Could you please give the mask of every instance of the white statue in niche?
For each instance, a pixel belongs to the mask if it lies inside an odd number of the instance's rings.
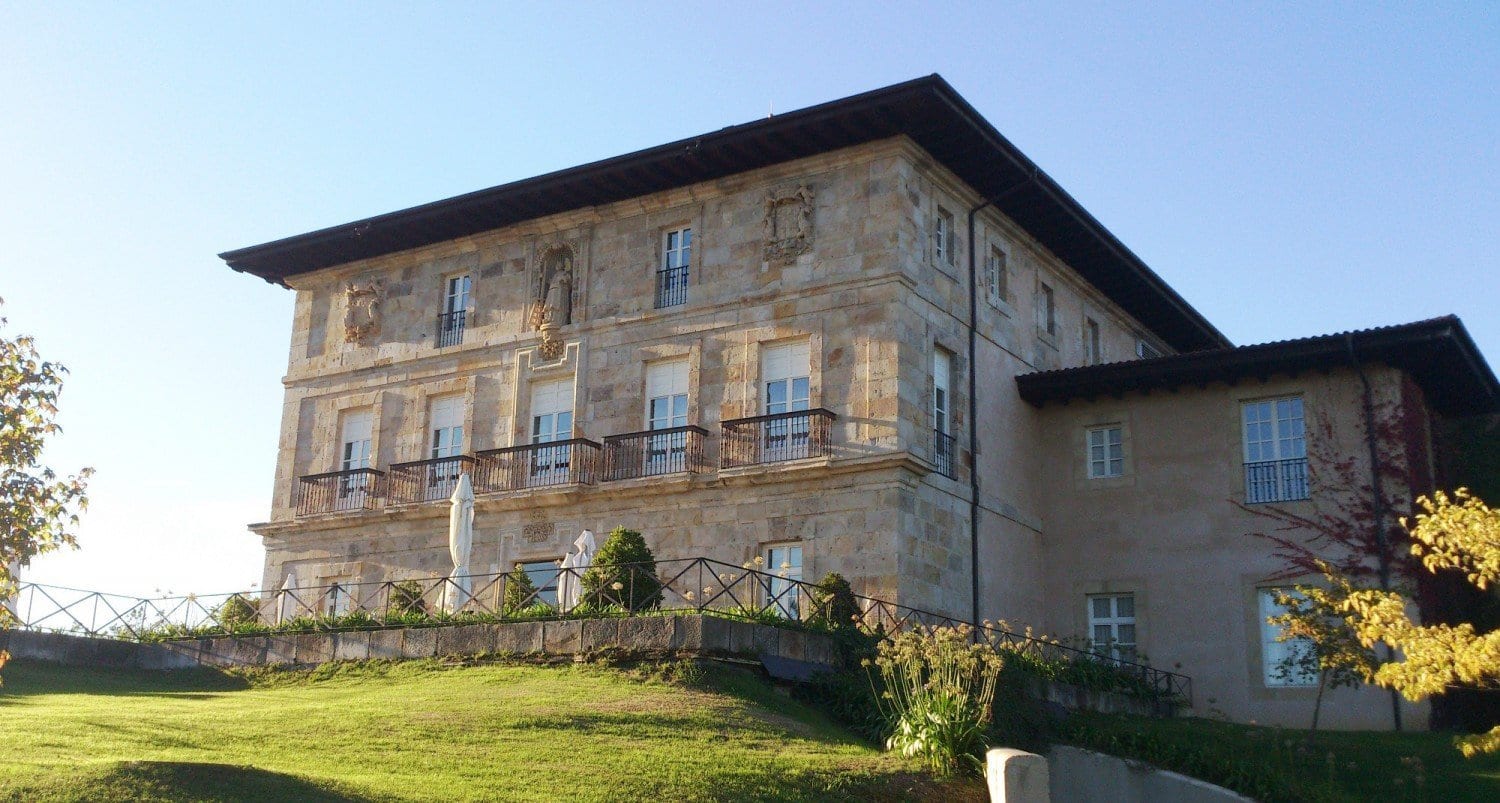
[[[543,358],[549,360],[557,359],[563,352],[563,342],[557,335],[559,328],[572,322],[572,293],[574,258],[573,250],[565,245],[554,245],[543,250],[539,259],[538,280],[531,315],[532,327],[543,336],[539,350]]]

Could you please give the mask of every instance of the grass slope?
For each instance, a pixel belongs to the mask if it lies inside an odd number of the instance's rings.
[[[13,747],[0,756],[0,798],[42,801],[157,800],[556,800],[654,800],[983,799],[983,788],[975,782],[938,786],[917,774],[912,765],[858,740],[747,674],[725,671],[694,687],[604,668],[483,664],[456,666],[434,662],[331,664],[312,671],[121,673],[18,661],[7,665],[0,693],[0,741]]]

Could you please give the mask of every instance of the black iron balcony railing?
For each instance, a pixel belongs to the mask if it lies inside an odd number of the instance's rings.
[[[954,466],[955,446],[956,442],[954,435],[938,430],[934,430],[934,463],[938,471],[949,478],[955,478]]]
[[[723,452],[721,462],[724,467],[731,467],[827,456],[831,453],[832,423],[837,416],[829,410],[817,408],[809,410],[781,413],[723,421]]]
[[[686,265],[680,267],[659,269],[656,274],[655,308],[665,308],[685,304],[687,300],[688,284],[688,269]]]
[[[394,464],[389,467],[388,494],[391,503],[404,503],[443,500],[450,498],[461,475],[467,473],[473,474],[475,459],[467,454]]]
[[[1301,500],[1310,498],[1306,457],[1280,460],[1244,463],[1246,503],[1263,503]]]
[[[609,481],[685,472],[700,472],[706,470],[703,444],[708,432],[700,427],[690,425],[678,427],[604,437],[605,480]]]
[[[462,344],[466,323],[466,316],[467,310],[458,310],[438,314],[436,347],[441,348]]]
[[[385,473],[374,469],[360,468],[299,477],[299,491],[297,503],[297,516],[334,512],[378,509],[383,503]]]
[[[476,492],[500,492],[561,485],[591,485],[595,483],[601,447],[597,442],[581,438],[569,439],[477,452],[478,468],[475,476]]]

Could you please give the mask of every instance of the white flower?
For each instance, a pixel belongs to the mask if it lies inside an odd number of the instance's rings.
[[[611,588],[616,591],[621,591],[624,587],[624,583],[616,581],[612,584]]]

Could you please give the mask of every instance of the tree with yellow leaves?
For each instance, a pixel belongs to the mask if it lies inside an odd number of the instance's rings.
[[[1396,690],[1413,702],[1457,686],[1500,687],[1500,630],[1479,634],[1471,623],[1418,625],[1408,616],[1408,600],[1396,592],[1357,587],[1342,575],[1326,572],[1337,608],[1366,647],[1382,642],[1400,653],[1400,659],[1378,665],[1368,676],[1373,683]],[[1417,501],[1424,512],[1402,522],[1412,537],[1411,551],[1428,571],[1457,570],[1482,591],[1500,580],[1500,510],[1492,509],[1462,488],[1451,497],[1441,491]],[[1467,756],[1500,751],[1500,725],[1487,733],[1457,738],[1457,746]]]

